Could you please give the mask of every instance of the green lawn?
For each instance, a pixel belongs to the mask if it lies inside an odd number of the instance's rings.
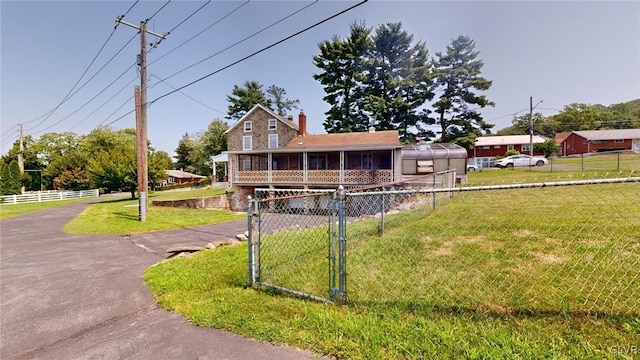
[[[37,211],[48,208],[55,207],[72,203],[84,201],[89,200],[86,198],[81,199],[76,199],[57,201],[42,202],[38,203],[16,204],[0,205],[0,220],[12,217]]]
[[[154,206],[149,204],[146,221],[141,223],[138,219],[139,214],[138,201],[128,198],[110,200],[88,206],[81,214],[65,225],[63,231],[74,234],[108,234],[124,234],[145,232],[166,230],[212,224],[246,217],[245,213],[236,213],[225,210],[214,210],[192,209]]]
[[[431,214],[419,208],[391,216],[383,237],[376,236],[377,218],[348,225],[348,302],[341,306],[299,299],[272,290],[247,288],[247,245],[201,252],[191,257],[161,263],[149,269],[143,277],[163,308],[185,315],[193,324],[218,328],[265,341],[310,349],[317,353],[352,359],[399,358],[469,358],[473,359],[504,358],[532,359],[545,358],[624,358],[614,354],[621,348],[637,345],[640,340],[639,278],[640,270],[640,209],[637,205],[640,189],[639,183],[570,187],[460,193]],[[305,276],[327,289],[326,248],[303,258],[292,247],[280,250],[283,259],[294,259],[308,265]],[[327,238],[326,227],[292,230],[261,239],[263,248],[276,241],[304,239],[306,252],[317,248],[308,239],[319,238],[317,249],[322,249],[322,240]],[[266,264],[274,281],[288,281],[304,270],[291,271],[291,267]],[[488,171],[470,175],[474,182],[496,181]],[[508,171],[520,175],[528,172]]]

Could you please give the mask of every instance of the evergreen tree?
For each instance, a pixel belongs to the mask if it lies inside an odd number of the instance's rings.
[[[188,171],[193,168],[192,158],[193,160],[193,153],[195,150],[195,144],[192,138],[186,133],[185,133],[179,141],[176,149],[175,150],[176,154],[175,158],[176,160],[175,165],[175,169],[182,169]]]
[[[272,104],[276,112],[280,115],[285,116],[287,115],[287,111],[291,111],[293,108],[297,108],[300,102],[300,99],[293,99],[293,100],[286,98],[286,89],[272,85],[266,90],[267,101]]]
[[[483,95],[477,95],[473,92],[488,90],[492,82],[480,76],[483,61],[478,58],[479,52],[475,50],[475,43],[470,37],[461,35],[453,40],[444,53],[438,52],[435,72],[436,79],[435,88],[440,94],[439,99],[433,104],[441,130],[440,141],[457,143],[468,148],[473,144],[475,137],[489,132],[494,125],[487,123],[477,111],[477,107],[482,108],[495,105]]]
[[[227,95],[227,99],[230,104],[228,107],[227,117],[225,118],[232,120],[238,120],[244,116],[247,112],[257,104],[260,104],[270,108],[272,104],[267,98],[262,88],[264,86],[255,81],[246,81],[243,88],[235,84],[231,95]]]
[[[366,27],[364,23],[354,23],[350,27],[350,35],[347,39],[343,40],[336,36],[319,44],[320,55],[314,56],[314,65],[319,68],[322,72],[313,76],[324,86],[326,95],[323,99],[332,106],[326,113],[327,117],[323,125],[326,131],[330,133],[360,131],[366,131],[369,126],[369,119],[364,110],[365,92],[363,85],[365,77],[367,55],[373,45],[369,36],[372,29]]]
[[[413,45],[413,36],[403,29],[402,22],[384,24],[377,27],[373,39],[373,46],[370,52],[369,69],[369,76],[367,85],[368,99],[368,109],[375,122],[376,129],[383,130],[398,129],[402,138],[407,140],[414,127],[422,134],[426,131],[424,126],[432,123],[427,110],[419,111],[425,102],[433,98],[432,85],[428,55],[428,51],[424,42],[420,41]]]

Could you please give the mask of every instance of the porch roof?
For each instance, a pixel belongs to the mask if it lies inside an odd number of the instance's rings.
[[[369,149],[390,148],[398,148],[402,147],[399,141],[399,134],[397,130],[389,130],[385,131],[361,132],[321,134],[315,135],[309,134],[297,137],[287,144],[286,148],[291,149],[329,149],[342,150],[352,148],[365,148]]]

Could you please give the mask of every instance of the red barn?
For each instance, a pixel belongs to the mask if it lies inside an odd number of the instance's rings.
[[[561,152],[563,156],[603,151],[627,150],[631,150],[636,152],[640,152],[640,129],[618,129],[616,130],[596,130],[574,131],[568,136],[560,142]]]

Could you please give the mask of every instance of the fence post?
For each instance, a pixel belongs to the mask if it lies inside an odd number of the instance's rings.
[[[329,232],[330,236],[329,252],[328,256],[329,260],[329,291],[330,299],[333,300],[339,291],[336,287],[337,272],[336,261],[336,254],[338,246],[336,226],[336,221],[338,221],[337,211],[338,209],[338,201],[336,197],[336,192],[331,193],[331,209],[330,228]]]
[[[584,153],[581,153],[581,171],[584,172]]]
[[[253,211],[252,206],[252,199],[249,194],[247,197],[247,218],[248,240],[248,260],[249,282],[249,286],[254,286],[255,284],[254,272],[253,251],[253,240],[252,215]]]
[[[344,214],[344,188],[341,184],[338,189],[338,226],[339,240],[338,244],[339,272],[339,283],[338,302],[342,304],[345,300],[346,294],[346,232],[345,230],[346,222]]]
[[[617,155],[617,171],[620,171],[620,156],[621,152],[618,152]]]

